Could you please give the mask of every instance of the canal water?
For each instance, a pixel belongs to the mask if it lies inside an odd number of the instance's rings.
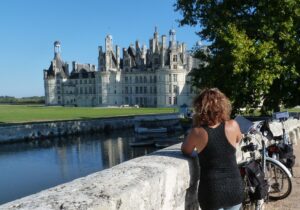
[[[132,146],[132,143],[144,141],[149,143],[149,141],[155,143],[155,138],[146,138],[146,136],[138,136],[131,130],[122,131],[118,130],[108,134],[99,134],[60,138],[22,143],[6,144],[0,144],[0,205],[7,202],[17,199],[72,180],[116,165],[122,162],[130,159],[148,154],[159,149],[157,146],[168,146],[163,143],[164,139],[171,144],[182,139],[182,134],[176,134],[168,135],[158,138],[162,141],[155,145],[140,146]]]

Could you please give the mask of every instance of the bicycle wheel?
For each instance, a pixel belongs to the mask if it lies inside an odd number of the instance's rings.
[[[283,170],[281,166],[276,163],[266,160],[266,173],[265,175],[267,179],[269,186],[269,199],[274,200],[280,200],[285,198],[290,195],[290,194],[292,190],[292,184],[291,179],[285,171]]]

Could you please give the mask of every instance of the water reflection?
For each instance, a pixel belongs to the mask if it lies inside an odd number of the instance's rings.
[[[113,166],[129,159],[151,153],[159,148],[153,147],[133,147],[129,144],[138,140],[132,131],[118,131],[114,132],[109,135],[102,134],[88,135],[76,137],[59,138],[55,139],[24,143],[20,143],[4,145],[0,145],[0,204],[20,198],[57,185]],[[174,136],[169,136],[168,138],[178,139],[178,135]]]

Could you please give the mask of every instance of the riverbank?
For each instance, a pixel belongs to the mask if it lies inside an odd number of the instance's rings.
[[[159,125],[166,126],[174,124],[179,122],[180,116],[178,113],[174,113],[170,114],[162,114],[130,116],[123,116],[104,118],[93,119],[77,120],[60,121],[40,122],[22,123],[14,124],[7,124],[4,126],[0,126],[0,143],[6,143],[20,141],[37,140],[35,139],[41,140],[58,136],[78,135],[85,133],[92,133],[103,132],[108,133],[114,130],[119,129],[126,129],[133,128],[137,120],[145,119],[155,121],[157,121]]]

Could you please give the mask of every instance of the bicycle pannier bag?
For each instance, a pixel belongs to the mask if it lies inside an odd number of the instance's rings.
[[[254,200],[264,199],[267,196],[268,192],[268,185],[265,179],[265,175],[262,169],[260,164],[256,161],[254,160],[250,162],[245,166],[245,171],[247,175],[250,187],[255,190],[251,191],[253,192],[250,192],[250,198]]]
[[[294,166],[295,162],[295,158],[296,158],[294,154],[293,153],[293,149],[292,145],[286,144],[280,144],[278,145],[279,149],[279,156],[280,162],[281,162],[288,168],[292,168]]]

